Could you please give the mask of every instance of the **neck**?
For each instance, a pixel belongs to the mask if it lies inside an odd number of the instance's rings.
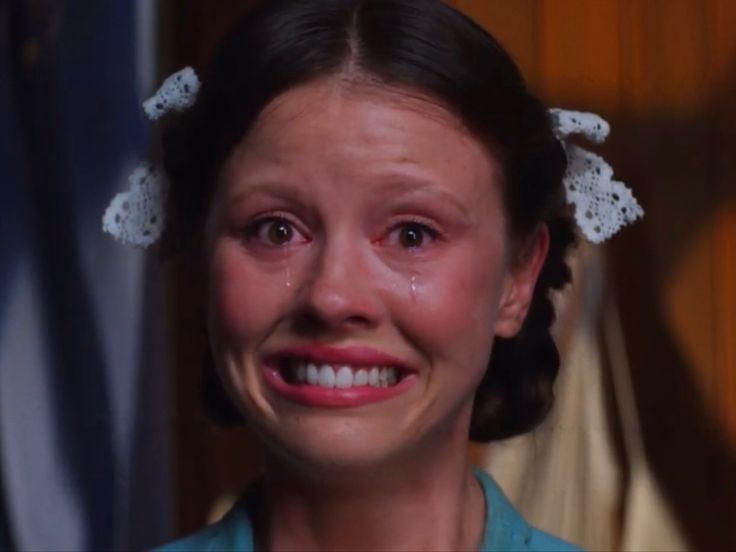
[[[436,449],[422,456],[421,460],[388,467],[348,471],[331,470],[322,474],[295,472],[276,459],[271,461],[264,480],[268,519],[260,531],[261,542],[272,551],[285,550],[469,550],[478,549],[484,528],[485,508],[483,493],[468,463],[465,443],[461,447],[446,447],[444,452]]]

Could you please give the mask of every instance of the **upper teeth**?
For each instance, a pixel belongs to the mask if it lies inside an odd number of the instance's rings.
[[[329,364],[319,365],[312,363],[298,362],[295,367],[296,382],[317,385],[327,388],[338,388],[345,389],[358,386],[387,387],[395,384],[398,380],[396,368],[383,366],[361,367],[355,367],[348,365],[340,365],[334,366]]]

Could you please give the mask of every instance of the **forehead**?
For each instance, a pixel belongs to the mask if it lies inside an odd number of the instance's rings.
[[[427,96],[406,87],[391,86],[366,79],[360,80],[334,75],[307,82],[287,90],[275,98],[262,110],[251,131],[260,132],[272,122],[297,122],[318,112],[320,121],[330,115],[339,117],[350,111],[354,115],[360,113],[373,115],[375,122],[389,122],[381,119],[381,114],[395,116],[400,113],[417,121],[424,120],[428,125],[431,120],[434,124],[469,135],[460,120],[451,111]]]
[[[459,161],[474,157],[491,168],[495,168],[495,161],[482,143],[473,137],[457,116],[432,99],[407,88],[389,86],[367,81],[348,80],[336,75],[294,87],[279,95],[264,108],[239,146],[240,150],[278,147],[304,149],[316,145],[310,140],[316,137],[332,138],[321,146],[337,148],[346,143],[338,139],[348,139],[351,144],[362,144],[383,150],[391,148],[395,154],[408,154],[413,150],[446,151],[450,148],[452,154],[460,154]]]
[[[498,165],[486,147],[467,130],[457,116],[434,101],[405,88],[350,81],[334,76],[294,87],[279,96],[266,106],[244,138],[236,147],[223,171],[224,181],[230,184],[233,192],[250,182],[286,181],[303,183],[303,193],[310,193],[327,181],[342,192],[410,182],[428,183],[427,188],[443,188],[470,205],[488,196],[497,196]]]

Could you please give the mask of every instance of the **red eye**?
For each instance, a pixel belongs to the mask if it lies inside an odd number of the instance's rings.
[[[425,224],[413,221],[399,223],[393,228],[389,235],[388,242],[392,242],[404,249],[411,250],[417,250],[427,245],[427,242],[432,242],[437,239],[438,235],[437,231]]]
[[[298,243],[304,243],[307,241],[304,237],[289,220],[279,217],[269,217],[258,220],[254,222],[246,228],[246,238],[250,241],[254,241],[263,246],[276,248]]]

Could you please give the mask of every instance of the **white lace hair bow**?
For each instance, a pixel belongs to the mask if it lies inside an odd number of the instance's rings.
[[[165,201],[168,186],[163,172],[160,168],[145,162],[137,166],[129,177],[130,187],[128,191],[117,194],[107,208],[102,220],[104,230],[125,244],[145,248],[157,242],[162,235],[165,225]],[[195,72],[190,66],[167,78],[154,96],[144,102],[143,107],[149,119],[154,121],[172,110],[181,111],[194,104],[199,90],[200,82]]]
[[[630,190],[621,182],[613,180],[613,169],[603,158],[595,154],[566,141],[567,136],[579,134],[596,143],[604,142],[610,130],[608,123],[596,114],[556,109],[550,109],[554,132],[566,150],[568,165],[563,180],[566,191],[567,202],[575,205],[575,220],[583,235],[592,243],[599,244],[617,233],[619,229],[643,216],[644,212]]]
[[[623,183],[614,180],[612,167],[600,156],[567,142],[568,136],[578,134],[597,144],[605,141],[610,129],[608,123],[596,114],[556,109],[550,109],[554,131],[567,153],[568,165],[564,178],[567,201],[575,206],[575,220],[583,235],[592,243],[599,244],[615,234],[622,227],[642,217],[644,213],[632,193]],[[130,176],[130,190],[116,195],[103,216],[103,229],[122,242],[134,246],[146,248],[158,241],[165,227],[165,202],[167,186],[163,172],[149,163],[141,163]],[[193,69],[188,67],[167,78],[155,95],[143,103],[143,109],[153,122],[172,110],[182,111],[195,103],[200,84]]]

